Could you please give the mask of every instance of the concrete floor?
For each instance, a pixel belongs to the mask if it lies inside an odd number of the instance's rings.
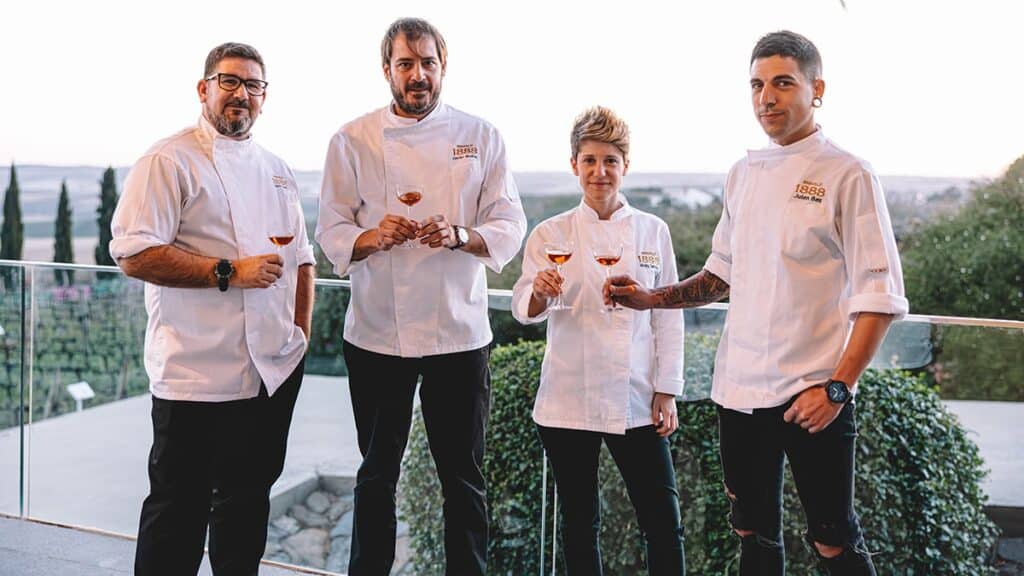
[[[132,574],[135,545],[133,540],[0,516],[0,573],[4,576],[115,576]],[[282,576],[299,574],[322,573],[305,570],[293,570],[265,564],[260,570],[261,576]],[[211,576],[209,561],[205,557],[198,575]]]

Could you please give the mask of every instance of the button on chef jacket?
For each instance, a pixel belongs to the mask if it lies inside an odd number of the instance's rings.
[[[294,322],[298,265],[314,263],[313,250],[308,240],[294,175],[284,162],[255,143],[251,136],[241,142],[220,135],[204,117],[197,124],[155,144],[131,169],[112,221],[111,256],[116,259],[128,257],[154,246],[171,245],[192,253],[231,260],[278,251],[268,238],[271,233],[292,232],[296,240],[281,249],[286,264],[278,287],[246,289],[231,287],[223,293],[217,288],[174,288],[145,283],[145,298],[148,315],[144,361],[153,395],[162,399],[218,402],[256,397],[262,380],[271,396],[298,365],[306,349],[306,338]]]
[[[405,357],[418,357],[467,351],[485,346],[493,339],[487,315],[487,290],[485,266],[497,272],[519,251],[526,228],[525,217],[509,166],[503,140],[495,128],[484,121],[441,103],[420,122],[394,114],[389,106],[370,113],[342,127],[330,142],[325,165],[316,237],[338,275],[352,278],[352,298],[345,317],[344,339],[358,347],[381,354]],[[474,229],[486,242],[490,256],[480,258],[464,251],[418,245],[410,248],[398,246],[357,261],[351,261],[355,240],[363,233],[376,227],[386,214],[407,215],[407,207],[398,200],[395,190],[400,186],[415,186],[422,190],[422,200],[408,210],[413,220],[421,221],[431,215],[444,214],[450,223]]]
[[[524,325],[548,320],[546,331],[547,344],[541,370],[541,378],[533,413],[534,421],[543,426],[621,434],[628,429],[652,424],[652,403],[655,392],[678,395],[683,391],[683,310],[619,311],[603,314],[602,288],[607,272],[594,258],[594,249],[604,237],[623,242],[622,258],[612,269],[611,274],[628,274],[649,289],[677,282],[676,262],[667,224],[654,215],[633,209],[620,194],[621,207],[607,220],[600,220],[597,213],[582,201],[578,207],[541,222],[531,233],[525,248],[522,275],[513,288],[512,313]],[[550,241],[573,241],[574,254],[562,267],[564,302],[573,310],[555,311],[547,310],[532,318],[527,315],[533,282],[539,271],[554,267],[545,255],[544,244]]]
[[[900,261],[881,184],[869,165],[829,141],[820,130],[791,145],[752,151],[734,166],[727,177],[722,214],[713,237],[712,252],[704,267],[730,285],[730,305],[716,360],[711,399],[728,409],[742,410],[778,406],[805,389],[826,382],[837,365],[857,312],[874,312],[902,316],[908,312]]]

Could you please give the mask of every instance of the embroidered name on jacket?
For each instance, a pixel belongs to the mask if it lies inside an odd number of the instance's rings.
[[[458,160],[468,158],[478,159],[479,155],[478,145],[472,144],[460,144],[454,146],[452,150],[452,160]]]
[[[808,201],[816,203],[821,203],[825,197],[826,189],[822,183],[805,180],[796,185],[795,192],[792,198],[795,199]]]
[[[651,251],[641,251],[638,255],[638,262],[640,267],[652,269],[657,271],[660,270],[660,257],[659,253]]]
[[[288,180],[283,177],[274,175],[276,176],[272,176],[272,181],[274,186],[280,191],[287,190],[288,184]]]

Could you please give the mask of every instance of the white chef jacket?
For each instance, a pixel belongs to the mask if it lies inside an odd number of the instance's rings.
[[[839,362],[856,313],[873,312],[902,316],[908,312],[900,261],[881,184],[867,163],[834,145],[820,130],[794,144],[751,151],[731,169],[726,182],[722,215],[713,237],[712,250],[704,268],[730,284],[730,305],[716,360],[711,399],[727,408],[741,410],[779,406],[806,388],[826,382]]]
[[[351,276],[352,296],[346,315],[344,339],[356,346],[379,354],[414,357],[460,352],[484,347],[493,339],[487,315],[488,304],[485,265],[497,272],[519,251],[526,228],[525,217],[506,155],[504,142],[496,129],[484,121],[441,103],[420,121],[395,115],[389,106],[370,113],[343,126],[330,142],[325,165],[316,238],[339,276]],[[411,208],[411,218],[418,221],[435,214],[444,214],[451,224],[472,228],[484,238],[490,255],[482,258],[463,251],[419,245],[377,252],[360,261],[351,261],[355,241],[361,234],[376,227],[386,214],[407,215],[406,207],[397,200],[395,186],[416,184],[424,191],[421,201]]]
[[[607,271],[594,260],[593,248],[603,237],[623,240],[623,258],[611,269],[611,275],[627,273],[649,289],[677,282],[676,262],[667,224],[654,215],[633,209],[620,194],[621,207],[605,222],[583,201],[578,207],[543,221],[531,233],[524,252],[522,275],[513,288],[512,313],[519,322],[529,324],[548,320],[546,332],[547,344],[541,370],[541,378],[533,413],[534,421],[543,426],[622,434],[628,429],[652,424],[652,403],[655,392],[680,395],[683,388],[683,310],[634,311],[626,309],[604,314],[602,290]],[[545,257],[544,242],[573,240],[574,254],[562,267],[564,301],[572,310],[542,312],[532,319],[528,314],[533,282],[538,272],[553,266]]]
[[[113,217],[110,253],[114,259],[126,258],[154,246],[171,245],[191,253],[232,260],[278,251],[269,239],[270,233],[283,228],[294,233],[295,240],[280,250],[286,263],[277,287],[257,289],[179,288],[145,284],[145,299],[148,316],[144,361],[153,395],[163,399],[217,402],[256,397],[262,380],[271,396],[297,366],[306,350],[305,336],[294,322],[298,265],[314,263],[313,250],[307,236],[294,175],[284,162],[255,143],[252,137],[240,142],[220,135],[204,117],[197,124],[157,143],[132,167]]]

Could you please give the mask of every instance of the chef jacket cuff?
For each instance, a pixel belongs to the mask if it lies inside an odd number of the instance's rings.
[[[842,304],[843,309],[850,318],[861,312],[869,312],[894,315],[894,320],[901,320],[909,311],[909,303],[906,298],[895,294],[883,293],[856,294],[845,300]]]
[[[123,258],[128,258],[144,251],[149,248],[168,245],[166,241],[153,235],[144,233],[136,233],[112,239],[109,244],[109,252],[112,258],[116,261]]]
[[[730,284],[730,272],[731,268],[730,264],[715,254],[711,254],[704,265],[704,269],[719,278],[727,284]]]
[[[344,278],[351,273],[353,269],[361,264],[364,260],[352,261],[356,241],[362,234],[369,230],[351,225],[334,231],[326,243],[321,238],[321,246],[334,264],[334,271],[340,278]]]
[[[308,245],[297,250],[296,256],[297,264],[298,266],[309,265],[315,265],[316,262],[314,254],[314,250],[312,245]]]
[[[548,319],[549,312],[548,306],[536,316],[530,318],[528,310],[531,299],[532,289],[518,299],[513,300],[512,312],[515,319],[522,324],[527,325],[540,323]]]
[[[659,378],[655,386],[655,392],[665,394],[670,394],[677,397],[682,394],[684,387],[684,378]]]

